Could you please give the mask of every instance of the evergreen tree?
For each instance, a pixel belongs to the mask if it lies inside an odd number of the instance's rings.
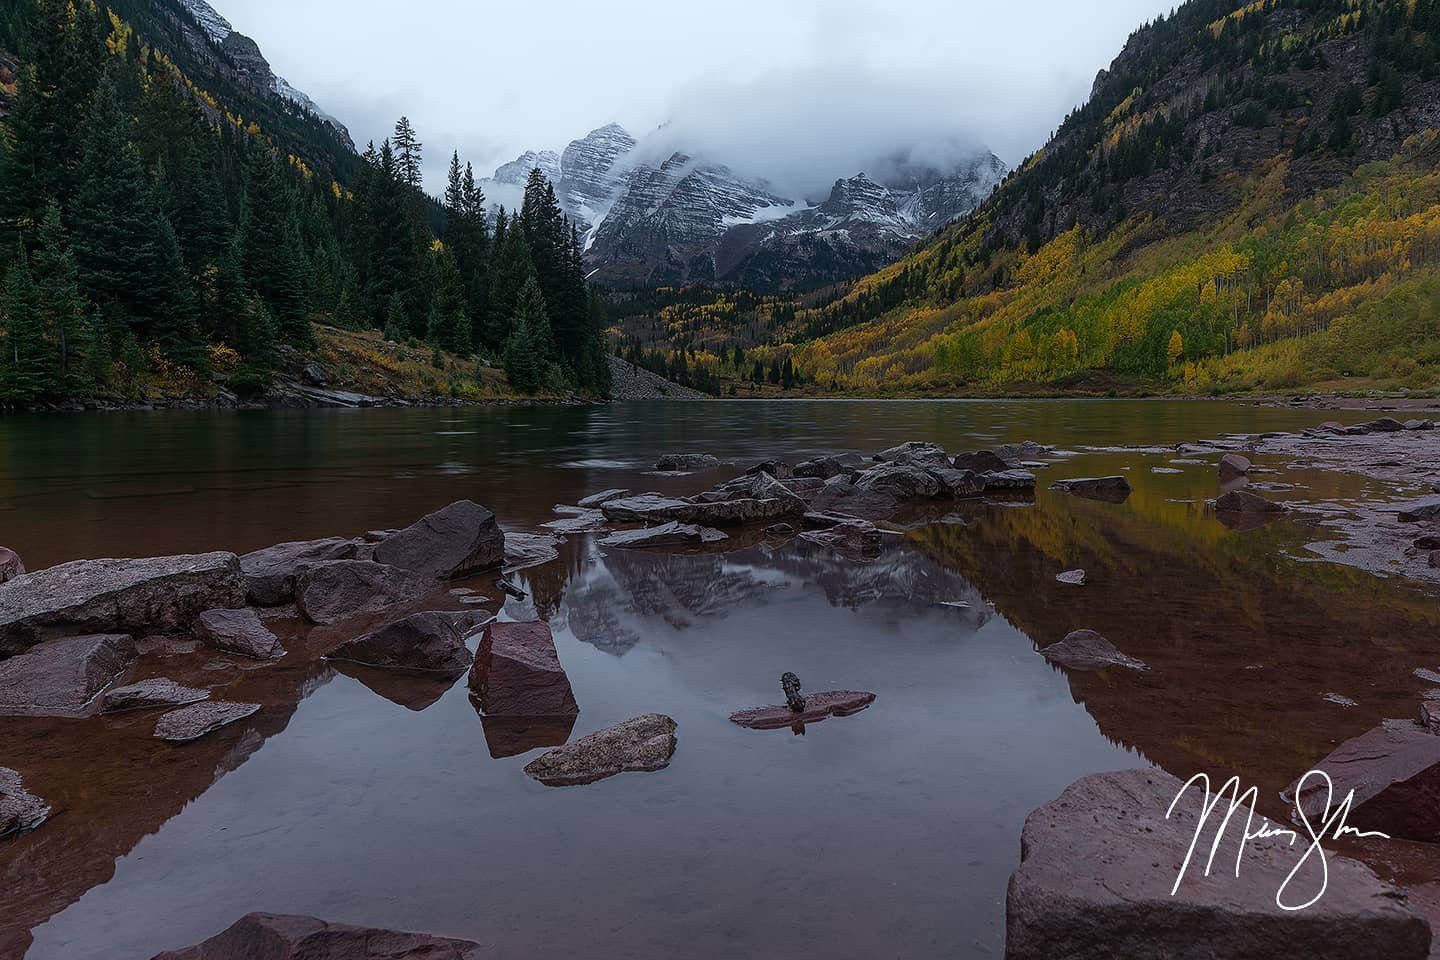
[[[519,295],[509,337],[504,348],[504,369],[513,388],[525,393],[535,393],[547,382],[552,337],[543,297],[537,282],[533,276],[527,280]]]
[[[245,198],[244,231],[244,272],[256,294],[273,311],[282,339],[297,345],[310,345],[313,341],[306,300],[304,254],[295,223],[294,202],[286,185],[278,159],[262,145],[257,143],[251,147],[247,163],[248,183]]]
[[[76,279],[76,270],[69,242],[62,223],[59,204],[53,201],[47,206],[44,219],[38,231],[33,264],[42,327],[47,333],[54,351],[53,377],[63,393],[71,395],[87,391],[92,384],[88,359],[93,337],[84,301]]]
[[[10,400],[31,400],[53,395],[57,387],[51,366],[49,347],[45,339],[39,293],[31,271],[29,260],[22,240],[16,257],[7,274],[4,301],[4,355],[0,370],[0,394]]]
[[[535,279],[526,235],[519,221],[509,227],[502,207],[497,218],[494,260],[491,267],[491,283],[488,301],[489,313],[483,341],[493,351],[498,352],[507,344],[510,337],[513,319],[517,312],[521,293],[529,283]]]
[[[415,191],[421,190],[422,182],[422,169],[423,147],[407,117],[402,116],[395,125],[393,140],[393,148],[396,155],[398,176],[400,181]]]

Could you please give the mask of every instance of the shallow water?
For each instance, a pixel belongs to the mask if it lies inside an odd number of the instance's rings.
[[[661,478],[646,473],[660,451],[693,450],[746,460],[935,438],[954,451],[1031,438],[1074,452],[1043,469],[1035,502],[965,504],[896,540],[876,562],[856,563],[810,545],[738,538],[732,550],[674,555],[600,548],[591,537],[572,537],[556,562],[518,574],[534,601],[506,603],[505,616],[549,618],[582,711],[572,737],[653,710],[677,719],[679,746],[669,769],[573,788],[543,788],[520,772],[535,751],[504,757],[503,731],[481,724],[460,682],[446,690],[314,661],[302,640],[279,666],[247,667],[218,657],[183,677],[266,706],[255,718],[183,749],[150,740],[151,715],[76,721],[0,718],[0,758],[57,808],[40,831],[0,847],[0,956],[136,959],[206,938],[253,909],[440,933],[493,943],[496,956],[774,956],[813,952],[842,957],[1002,955],[1005,889],[1024,816],[1084,773],[1155,763],[1177,775],[1239,773],[1269,797],[1337,744],[1388,716],[1409,716],[1423,688],[1416,667],[1439,668],[1434,599],[1405,584],[1314,559],[1303,547],[1318,534],[1290,520],[1241,534],[1224,529],[1202,505],[1217,492],[1214,458],[1177,466],[1161,446],[1227,434],[1301,428],[1333,415],[1205,402],[1039,401],[1011,402],[629,404],[595,408],[130,415],[0,420],[0,539],[36,567],[81,557],[253,548],[279,541],[396,526],[462,496],[490,505],[510,530],[534,529],[559,504],[611,486],[693,493],[728,474]],[[781,671],[795,670],[810,691],[849,687],[878,693],[870,710],[792,731],[746,732],[727,721],[730,711],[777,701]],[[1080,626],[1097,629],[1152,670],[1065,676],[1033,651]],[[1361,479],[1261,463],[1278,499],[1339,501],[1391,493]],[[1045,490],[1052,479],[1124,472],[1137,489],[1125,505],[1094,503]],[[1057,585],[1054,574],[1078,566],[1091,571],[1086,588]],[[1396,871],[1431,869],[1400,851]]]

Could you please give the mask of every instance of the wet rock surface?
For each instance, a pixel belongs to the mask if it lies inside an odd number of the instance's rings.
[[[361,541],[337,538],[289,542],[254,551],[240,557],[240,565],[245,584],[247,599],[252,604],[266,607],[283,605],[294,600],[296,580],[306,566],[320,562],[348,559],[362,559],[362,551],[368,551],[368,546]]]
[[[681,453],[661,456],[655,466],[656,470],[662,472],[682,472],[712,469],[720,465],[719,459],[713,455],[693,453]]]
[[[838,513],[873,520],[883,520],[893,516],[900,506],[898,500],[887,492],[864,488],[856,485],[846,476],[836,476],[827,481],[825,485],[811,500],[809,505],[811,513]]]
[[[945,492],[941,482],[927,468],[906,463],[883,463],[858,474],[854,482],[855,486],[864,491],[889,495],[898,500],[925,500],[939,498]]]
[[[299,578],[296,588],[296,604],[300,613],[310,621],[319,624],[333,624],[352,616],[379,611],[388,606],[421,598],[429,590],[433,582],[409,571],[372,561],[350,560],[326,562],[309,568]]]
[[[1148,769],[1094,775],[1079,780],[1027,818],[1021,838],[1021,864],[1010,879],[1006,902],[1006,960],[1032,960],[1167,957],[1176,960],[1256,960],[1284,956],[1345,958],[1379,957],[1427,960],[1431,936],[1426,921],[1406,904],[1397,891],[1360,863],[1330,854],[1326,895],[1304,911],[1284,911],[1275,896],[1304,851],[1277,837],[1246,842],[1235,870],[1239,830],[1227,834],[1210,876],[1204,876],[1204,856],[1214,835],[1213,825],[1174,896],[1171,891],[1199,825],[1200,798],[1192,791],[1166,816],[1183,783],[1164,772]],[[1319,873],[1297,880],[1292,895],[1297,903],[1309,898],[1319,884]]]
[[[1219,473],[1222,480],[1226,480],[1238,478],[1248,474],[1252,467],[1251,461],[1242,455],[1234,453],[1226,453],[1219,461]]]
[[[48,640],[15,657],[0,662],[0,714],[47,716],[74,716],[83,713],[95,699],[134,659],[134,643],[128,635],[102,634]]]
[[[1299,795],[1300,782],[1292,783],[1284,794],[1316,824],[1324,820],[1325,810],[1354,789],[1354,804],[1347,822],[1361,830],[1380,831],[1394,838],[1440,844],[1440,738],[1411,719],[1387,722],[1345,743],[1314,766],[1328,774],[1334,784],[1334,796],[1328,794],[1323,780],[1308,780]]]
[[[876,697],[874,693],[860,691],[832,691],[806,695],[805,706],[802,711],[794,711],[787,705],[768,706],[731,713],[730,720],[739,726],[759,730],[788,728],[795,725],[822,721],[830,717],[846,717],[862,711],[875,701]]]
[[[633,548],[707,544],[727,540],[728,536],[720,530],[672,521],[659,526],[618,532],[600,540],[601,544],[614,547]]]
[[[629,493],[627,489],[612,488],[591,495],[581,499],[577,502],[579,507],[588,509],[597,508],[608,502],[622,497]]]
[[[36,829],[48,818],[51,808],[42,799],[26,790],[19,772],[0,766],[0,840]]]
[[[238,559],[234,553],[217,552],[208,554],[140,559],[79,560],[19,576],[0,585],[0,658],[18,653],[44,639],[90,633],[185,631],[203,610],[244,605],[244,592]]]
[[[889,448],[875,455],[875,460],[881,463],[905,465],[934,466],[947,467],[951,465],[951,461],[943,447],[932,442],[920,441],[911,441]]]
[[[853,519],[839,522],[824,529],[807,531],[801,534],[801,538],[809,542],[829,547],[846,556],[872,556],[878,554],[882,547],[882,534],[873,522],[860,519]]]
[[[22,560],[14,551],[4,547],[0,547],[0,583],[5,583],[26,572]]]
[[[1233,490],[1214,500],[1214,509],[1219,513],[1262,515],[1275,516],[1287,512],[1284,505],[1245,490]]]
[[[1423,702],[1419,711],[1418,724],[1432,734],[1440,735],[1440,700]]]
[[[347,661],[375,668],[433,672],[456,677],[472,666],[472,659],[453,616],[443,612],[420,612],[341,644],[328,655],[330,659]]]
[[[549,751],[525,766],[524,773],[547,786],[571,786],[589,784],[626,772],[655,772],[668,766],[676,748],[676,721],[662,714],[647,714],[611,726]]]
[[[279,638],[264,625],[256,611],[247,608],[231,610],[213,610],[202,613],[195,622],[193,632],[196,638],[219,650],[258,660],[272,660],[284,657],[286,652]]]
[[[549,625],[540,621],[527,622],[493,622],[485,628],[469,677],[469,689],[485,714],[509,717],[552,716],[572,716],[579,712],[569,679],[560,663]]]
[[[116,713],[157,708],[170,708],[188,705],[208,699],[211,694],[208,690],[184,686],[168,678],[153,678],[119,687],[113,687],[105,692],[102,702],[104,713]]]
[[[953,460],[952,465],[957,470],[971,470],[979,473],[1004,472],[1012,469],[1012,464],[992,451],[985,450],[958,454]]]
[[[1075,496],[1109,502],[1122,502],[1130,496],[1132,488],[1127,478],[1123,476],[1111,476],[1098,478],[1076,478],[1060,480],[1051,485],[1052,490],[1068,493]]]
[[[794,476],[798,478],[812,478],[827,480],[835,476],[847,476],[865,467],[863,455],[852,453],[822,456],[801,462],[794,467]]]
[[[1093,671],[1116,667],[1137,670],[1148,669],[1142,661],[1125,655],[1104,637],[1092,630],[1084,629],[1072,632],[1061,641],[1043,648],[1040,652],[1047,661],[1074,671]]]
[[[375,547],[374,559],[378,562],[441,580],[457,578],[499,566],[504,562],[506,550],[505,537],[491,511],[472,501],[465,500],[450,504],[387,538]]]
[[[156,723],[153,737],[175,743],[188,743],[199,739],[226,726],[254,715],[260,708],[259,704],[218,701],[204,701],[163,714]]]
[[[311,917],[253,913],[244,917],[221,933],[195,946],[159,954],[152,960],[480,960],[483,948],[475,942],[437,937],[424,934],[333,924]]]
[[[1076,586],[1084,586],[1088,581],[1088,576],[1086,571],[1082,569],[1067,571],[1056,576],[1057,582],[1067,585]]]
[[[504,565],[506,570],[518,570],[540,565],[555,559],[559,556],[558,548],[563,542],[560,538],[552,535],[517,533],[510,533],[505,535],[505,554]]]

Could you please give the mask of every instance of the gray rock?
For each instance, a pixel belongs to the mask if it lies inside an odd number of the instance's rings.
[[[324,387],[328,385],[328,380],[324,370],[318,363],[310,362],[305,365],[302,370],[302,377],[311,385],[317,387]]]
[[[506,551],[505,536],[491,511],[470,500],[453,503],[427,516],[383,541],[375,547],[374,558],[376,562],[416,572],[435,579],[446,580],[469,575],[503,564]]]
[[[808,508],[806,501],[787,493],[787,496],[763,499],[741,499],[712,502],[687,503],[671,517],[654,519],[676,519],[686,523],[712,527],[726,527],[773,521],[802,515]]]
[[[0,547],[0,583],[5,583],[26,572],[22,560],[14,551],[4,547]]]
[[[705,544],[727,540],[728,536],[719,530],[671,521],[660,526],[617,532],[600,541],[603,545],[628,548]]]
[[[810,502],[810,512],[824,514],[842,514],[869,519],[887,519],[895,513],[899,505],[897,499],[888,493],[859,487],[846,476],[836,476],[825,482],[825,486]]]
[[[1002,473],[1010,470],[1011,466],[1009,462],[992,451],[979,451],[960,454],[954,458],[951,465],[957,470],[970,470],[981,474],[992,473]]]
[[[629,491],[625,489],[608,489],[581,499],[578,503],[579,507],[590,509],[599,507],[608,502],[625,496]]]
[[[1398,515],[1399,520],[1403,522],[1425,522],[1440,517],[1440,500],[1421,504],[1401,510]]]
[[[200,555],[136,559],[81,560],[21,575],[0,585],[0,658],[16,654],[46,638],[95,633],[156,633],[188,630],[196,616],[208,609],[243,605],[244,591],[238,558],[232,553],[218,552]]]
[[[1418,724],[1424,729],[1433,734],[1440,735],[1440,700],[1430,700],[1422,703],[1419,710]]]
[[[1018,443],[1005,444],[995,448],[994,453],[1005,461],[1012,461],[1027,458],[1032,459],[1036,457],[1046,456],[1055,450],[1051,446],[1028,440]]]
[[[931,442],[911,441],[885,450],[875,455],[875,461],[882,463],[930,467],[934,466],[947,467],[951,465],[950,458],[942,446]]]
[[[1398,432],[1404,430],[1404,425],[1399,421],[1391,417],[1383,417],[1362,425],[1372,432]]]
[[[1079,497],[1110,502],[1121,502],[1129,497],[1132,489],[1128,479],[1122,476],[1112,476],[1099,478],[1074,478],[1056,481],[1049,489],[1071,494]]]
[[[987,492],[996,491],[1031,491],[1036,487],[1036,476],[1031,472],[1020,469],[1009,469],[1011,470],[988,472],[981,475]]]
[[[940,480],[923,467],[909,464],[894,464],[886,462],[862,472],[855,479],[855,486],[862,490],[889,495],[900,501],[928,500],[941,497],[944,491]]]
[[[171,742],[184,743],[197,740],[232,723],[248,718],[260,710],[259,704],[238,703],[221,701],[204,701],[166,713],[159,718],[154,729],[154,737]]]
[[[747,469],[745,474],[752,475],[763,473],[780,480],[792,479],[795,475],[793,467],[781,460],[772,458],[757,463]]]
[[[523,770],[527,775],[548,786],[566,786],[588,784],[625,772],[653,772],[667,767],[676,747],[675,720],[660,714],[648,714],[628,720],[547,752],[527,765]]]
[[[22,779],[16,771],[0,766],[0,839],[36,829],[47,819],[52,808],[40,798],[25,790]]]
[[[328,655],[328,659],[348,661],[378,668],[433,672],[456,676],[471,668],[472,658],[465,644],[454,614],[439,612],[421,612],[410,616],[342,644]]]
[[[803,498],[811,497],[825,487],[825,481],[819,478],[811,477],[795,477],[781,481],[784,487],[792,493]]]
[[[55,716],[79,715],[134,659],[134,645],[129,635],[88,635],[47,640],[14,657],[0,662],[0,714]]]
[[[837,476],[847,476],[865,467],[864,458],[858,453],[851,453],[818,457],[795,465],[794,474],[796,478],[814,478],[824,480]]]
[[[682,472],[712,469],[720,465],[719,459],[709,454],[671,454],[663,456],[657,461],[655,469],[661,472]]]
[[[278,606],[294,601],[296,578],[307,566],[326,561],[362,558],[360,541],[337,538],[283,543],[252,552],[240,557],[240,567],[245,580],[247,600],[251,603],[260,606]],[[381,540],[391,533],[378,531]]]
[[[1219,472],[1222,480],[1234,479],[1248,474],[1252,466],[1251,460],[1241,455],[1234,453],[1226,453],[1219,462]]]
[[[802,519],[805,527],[809,529],[825,529],[833,527],[839,524],[854,522],[863,519],[855,516],[841,513],[812,511],[805,514]]]
[[[1141,661],[1123,654],[1101,635],[1091,630],[1078,630],[1067,635],[1065,639],[1041,650],[1041,655],[1049,662],[1077,671],[1083,672],[1101,670],[1111,667],[1119,667],[1136,670],[1148,670],[1147,666]]]
[[[388,606],[421,598],[432,587],[433,582],[416,573],[373,561],[341,560],[316,565],[307,569],[298,580],[296,588],[296,601],[299,612],[314,623],[332,624],[351,616],[378,611]]]
[[[605,519],[614,522],[651,522],[675,519],[679,512],[690,505],[688,501],[654,494],[644,494],[631,497],[620,498],[606,502],[600,509]]]
[[[1427,431],[1435,429],[1435,425],[1434,421],[1427,419],[1412,419],[1404,423],[1404,429],[1408,431]]]
[[[873,522],[861,519],[853,519],[830,526],[824,529],[807,531],[801,534],[801,538],[809,542],[829,547],[846,556],[866,556],[879,553],[882,543],[882,535]]]
[[[542,529],[550,530],[557,534],[566,534],[590,532],[598,529],[604,526],[606,519],[601,509],[592,509],[586,508],[582,512],[540,524]]]
[[[1088,581],[1088,577],[1086,571],[1082,569],[1076,569],[1059,574],[1056,578],[1057,582],[1067,585],[1080,586],[1086,585]]]
[[[220,650],[259,660],[272,660],[284,657],[286,652],[278,637],[263,624],[255,610],[243,607],[242,609],[206,611],[198,617],[193,628],[194,637]]]
[[[207,690],[187,687],[167,678],[154,678],[121,687],[114,687],[107,691],[103,698],[103,711],[107,713],[125,712],[162,707],[170,708],[188,705],[208,699],[211,693]]]
[[[184,949],[159,954],[152,960],[474,960],[493,955],[490,949],[473,942],[383,929],[363,928],[330,923],[311,917],[252,913],[242,918],[229,928],[204,942]]]
[[[1220,513],[1245,514],[1283,514],[1286,510],[1283,504],[1270,501],[1256,494],[1242,490],[1236,490],[1223,495],[1214,502],[1215,510]]]
[[[986,482],[981,475],[972,470],[959,470],[951,468],[930,468],[929,473],[941,483],[943,494],[953,499],[966,499],[982,496],[986,489]]]
[[[562,542],[558,537],[551,535],[519,533],[508,533],[505,537],[505,569],[510,570],[519,570],[543,564],[559,557],[558,547]]]
[[[789,502],[793,511],[803,513],[806,508],[806,502],[784,482],[765,472],[747,474],[721,484],[695,498],[695,502],[708,503],[747,499],[754,500],[779,500]]]
[[[1276,902],[1277,893],[1308,846],[1276,837],[1240,843],[1245,823],[1243,814],[1231,822],[1208,877],[1204,867],[1222,812],[1213,816],[1179,889],[1170,895],[1200,824],[1200,795],[1193,787],[1166,817],[1184,784],[1162,771],[1147,769],[1093,775],[1078,781],[1027,818],[1021,838],[1021,864],[1010,879],[1006,905],[1006,960],[1102,960],[1163,957],[1169,960],[1265,960],[1275,957],[1426,959],[1431,939],[1426,921],[1406,905],[1395,888],[1377,878],[1366,866],[1328,851],[1328,885],[1324,896],[1305,910],[1285,911]],[[1287,903],[1298,906],[1320,889],[1314,856],[1286,892]]]

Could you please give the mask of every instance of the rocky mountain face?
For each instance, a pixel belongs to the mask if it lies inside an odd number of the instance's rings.
[[[618,125],[610,123],[569,144],[563,152],[531,151],[498,168],[492,184],[518,185],[537,166],[553,181],[563,209],[585,232],[586,257],[594,282],[615,287],[644,287],[695,282],[739,285],[758,290],[811,289],[871,271],[898,258],[919,238],[974,209],[1006,175],[1005,165],[988,150],[957,158],[948,169],[914,169],[896,163],[893,173],[882,181],[862,173],[837,181],[827,195],[812,198],[789,195],[761,178],[743,175],[722,164],[680,151],[650,160],[644,145]]]

